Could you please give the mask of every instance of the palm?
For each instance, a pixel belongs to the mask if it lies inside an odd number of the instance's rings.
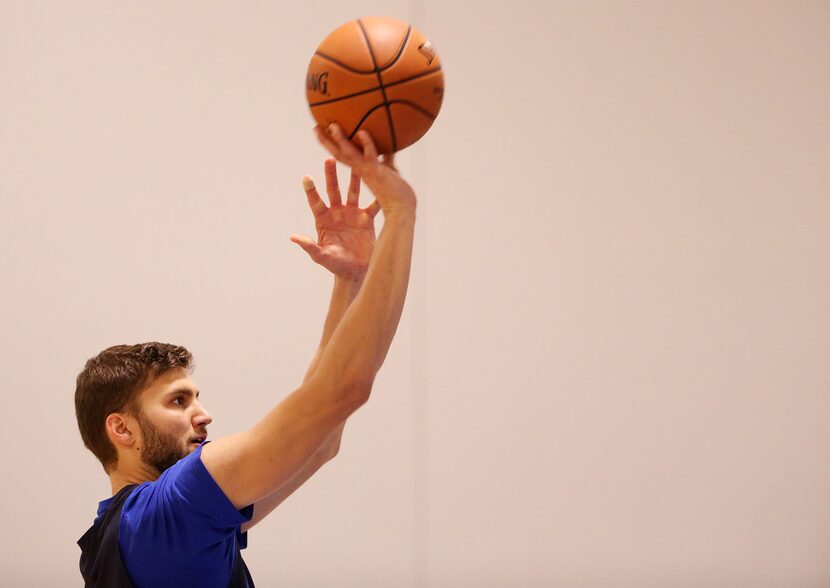
[[[338,276],[354,279],[362,278],[366,271],[374,248],[375,240],[374,217],[380,209],[376,201],[363,210],[359,206],[360,177],[353,170],[347,200],[343,204],[338,184],[334,158],[328,158],[325,163],[327,193],[331,205],[327,207],[320,198],[311,178],[304,179],[307,198],[315,219],[317,242],[313,242],[310,238],[294,235],[291,239],[300,245],[311,257],[314,261]]]
[[[315,218],[318,240],[319,256],[315,261],[336,275],[346,277],[354,277],[366,272],[375,242],[374,219],[369,213],[356,206],[338,205],[331,207]]]

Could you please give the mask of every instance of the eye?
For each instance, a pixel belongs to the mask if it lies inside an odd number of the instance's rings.
[[[178,403],[179,405],[183,405],[184,401],[184,396],[177,396],[173,401],[174,404]]]

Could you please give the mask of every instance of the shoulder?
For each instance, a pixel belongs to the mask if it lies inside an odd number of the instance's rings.
[[[205,539],[216,540],[233,535],[235,529],[252,517],[252,506],[236,510],[201,462],[201,447],[163,472],[157,480],[140,484],[135,488],[127,499],[122,510],[121,523],[128,530],[141,534],[151,532],[158,534],[168,533],[172,536],[181,537],[183,531],[185,536],[200,535]],[[157,542],[162,537],[153,537]]]
[[[200,448],[167,470],[156,480],[137,485],[125,502],[121,515],[118,542],[123,562],[135,585],[178,585],[227,586],[239,548],[244,546],[239,530],[240,525],[251,518],[253,508],[235,510],[201,463]]]

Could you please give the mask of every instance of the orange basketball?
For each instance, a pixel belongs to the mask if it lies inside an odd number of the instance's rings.
[[[346,23],[327,36],[312,57],[307,74],[307,98],[313,117],[323,130],[336,121],[351,140],[360,129],[368,130],[374,140],[379,153],[392,153],[403,149],[420,139],[428,130],[437,116],[442,102],[444,86],[440,60],[432,46],[422,33],[407,23],[388,17],[365,17]]]

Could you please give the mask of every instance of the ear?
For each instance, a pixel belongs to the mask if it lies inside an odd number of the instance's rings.
[[[120,413],[113,413],[107,416],[105,423],[107,434],[111,441],[117,446],[119,445],[127,448],[135,446],[140,440],[137,434],[139,428],[136,420],[130,416]]]

